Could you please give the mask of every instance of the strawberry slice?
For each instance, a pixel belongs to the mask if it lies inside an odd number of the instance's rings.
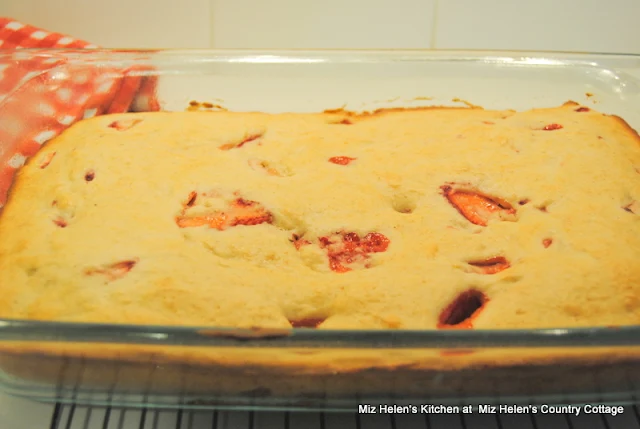
[[[114,263],[95,268],[89,268],[85,270],[85,275],[103,275],[107,277],[108,281],[113,281],[122,278],[130,271],[131,271],[138,261],[136,258],[132,260],[127,260]]]
[[[252,142],[262,137],[264,134],[262,131],[257,133],[249,133],[242,139],[238,142],[234,142],[225,144],[219,147],[219,149],[224,150],[229,150],[243,147],[247,143]]]
[[[63,218],[62,217],[58,217],[53,220],[53,222],[54,224],[62,228],[66,228],[68,226],[68,222]]]
[[[193,227],[208,226],[215,229],[222,230],[226,228],[227,217],[225,213],[215,213],[211,215],[198,216],[194,217],[181,216],[176,219],[177,225],[181,228]]]
[[[316,328],[324,322],[326,318],[305,318],[298,320],[290,320],[289,322],[293,328]]]
[[[112,122],[108,127],[113,128],[119,131],[124,131],[129,129],[141,122],[142,122],[142,119],[123,119],[125,120],[120,120]]]
[[[293,243],[296,250],[300,250],[302,246],[311,244],[311,242],[305,239],[300,235],[294,233],[293,235],[292,233],[292,238],[289,240]]]
[[[457,190],[449,185],[441,186],[444,195],[453,207],[468,220],[474,224],[486,227],[490,219],[496,218],[509,221],[515,221],[516,210],[507,202],[496,198],[487,196],[475,191],[465,190]]]
[[[187,200],[184,204],[185,208],[193,206],[195,204],[197,196],[197,194],[195,191],[191,191],[189,195]]]
[[[358,265],[362,265],[366,268],[370,268],[368,261],[371,253],[378,253],[386,251],[390,242],[388,238],[382,234],[375,232],[369,233],[361,238],[358,234],[351,232],[340,232],[331,236],[319,237],[319,248],[326,249],[329,261],[329,266],[331,270],[337,273],[344,273],[353,270]]]
[[[471,261],[467,263],[474,268],[474,272],[481,274],[495,274],[504,270],[510,267],[510,263],[505,257],[501,256],[497,256],[483,260]]]
[[[241,198],[237,198],[231,202],[226,210],[222,211],[215,211],[208,214],[191,216],[186,214],[187,208],[194,206],[198,194],[191,192],[181,215],[176,218],[177,225],[182,228],[193,227],[208,226],[215,229],[224,230],[230,227],[241,225],[256,225],[264,223],[271,223],[273,220],[273,215],[257,202],[248,200]]]
[[[386,251],[390,242],[388,238],[382,234],[374,232],[367,234],[361,244],[361,248],[368,253],[377,253]]]
[[[554,123],[550,124],[549,124],[543,127],[542,130],[546,131],[550,131],[562,129],[563,127],[562,125]]]
[[[357,159],[356,158],[344,156],[337,156],[335,157],[329,158],[329,162],[339,165],[341,165],[345,166],[349,164],[353,161]]]
[[[471,289],[464,292],[457,296],[441,313],[439,319],[438,328],[443,329],[469,329],[473,327],[473,321],[479,314],[489,300],[485,294],[479,291]]]
[[[233,202],[230,219],[230,226],[243,225],[257,225],[263,223],[271,223],[273,219],[272,213],[267,212],[265,208],[255,201],[250,201],[239,198]]]

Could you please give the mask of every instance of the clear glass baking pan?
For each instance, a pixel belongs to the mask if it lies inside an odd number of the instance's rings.
[[[193,327],[77,324],[0,319],[0,390],[37,400],[153,407],[213,407],[235,409],[337,410],[355,411],[363,404],[447,404],[452,406],[497,403],[634,403],[640,376],[640,326],[533,330],[361,331],[239,329],[207,326]],[[131,110],[214,110],[281,112],[319,112],[330,109],[361,111],[387,107],[442,106],[480,106],[490,109],[523,109],[558,106],[570,100],[624,118],[634,129],[640,129],[640,56],[622,55],[525,52],[411,51],[337,51],[287,52],[215,51],[84,51],[25,50],[0,54],[0,73],[37,64],[40,70],[22,77],[12,90],[0,95],[0,128],[7,132],[15,113],[31,82],[41,78],[54,89],[83,70],[133,83],[132,87],[141,88],[140,78],[153,83],[153,93],[123,104]],[[20,153],[24,132],[0,139],[0,161],[18,168],[35,149]],[[56,133],[36,127],[28,138],[46,140]],[[109,110],[86,104],[80,116],[103,114]],[[59,121],[70,123],[80,118],[76,110],[71,119]]]

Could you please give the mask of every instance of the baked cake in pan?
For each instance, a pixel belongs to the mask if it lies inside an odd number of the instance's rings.
[[[317,114],[275,114],[219,112],[142,113],[101,116],[78,123],[46,145],[19,172],[0,218],[0,317],[52,321],[205,326],[338,329],[492,329],[627,325],[640,323],[640,139],[623,120],[570,102],[560,107],[521,112],[439,108],[386,110],[362,115],[339,111]]]

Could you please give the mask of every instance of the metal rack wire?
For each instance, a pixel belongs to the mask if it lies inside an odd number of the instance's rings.
[[[90,406],[77,396],[78,392],[74,389],[70,392],[60,391],[50,422],[49,429],[512,429],[640,429],[640,409],[638,405],[625,405],[624,412],[616,416],[582,413],[575,415],[537,413],[533,414],[479,413],[477,407],[472,414],[359,414],[354,413],[300,412],[219,411],[203,409],[182,409],[168,405],[172,408],[122,408],[128,402],[120,400],[114,392],[109,392],[107,401],[101,402],[110,406]],[[640,392],[630,374],[626,379],[629,384],[627,392],[611,399],[601,392],[596,374],[592,374],[595,391],[585,399],[566,393],[549,400],[548,404],[577,404],[581,403],[640,404],[639,397],[630,392]],[[478,402],[496,405],[504,402],[497,391],[494,398],[486,398],[488,402]],[[164,402],[152,400],[150,395],[144,395],[144,403],[159,406]],[[185,397],[176,398],[178,407],[183,407],[189,403]],[[527,403],[540,406],[543,402],[530,398]],[[461,409],[467,403],[461,395],[459,405]],[[403,404],[389,397],[388,404]],[[424,397],[422,403],[434,403],[430,398]]]
[[[116,392],[108,392],[106,400],[81,398],[77,389],[66,392],[60,389],[48,429],[511,429],[640,429],[640,409],[638,405],[624,406],[624,412],[615,416],[582,413],[578,415],[546,414],[539,412],[535,414],[480,413],[477,407],[472,414],[361,414],[351,413],[307,412],[216,411],[190,406],[187,398],[180,396],[176,400],[175,406],[160,400],[156,401],[149,395],[144,395],[143,403],[167,408],[123,408],[128,402],[119,398]],[[609,397],[600,390],[596,374],[591,374],[596,391],[584,398],[566,392],[544,401],[549,404],[640,404],[640,397],[634,394],[640,391],[630,374],[626,379],[629,384],[627,391],[613,398]],[[482,403],[495,405],[506,402],[496,390],[495,396]],[[543,398],[531,397],[525,403],[541,406]],[[403,401],[388,398],[384,403],[402,405]],[[462,392],[459,403],[460,409],[468,404]],[[421,402],[434,404],[433,398],[424,397]],[[257,410],[261,404],[247,404]],[[106,406],[83,405],[100,403]],[[312,407],[321,411],[322,406]]]
[[[623,413],[617,415],[583,414],[578,415],[552,414],[381,414],[258,412],[166,410],[146,409],[128,409],[108,407],[89,407],[73,405],[66,405],[57,403],[51,418],[50,429],[299,429],[479,429],[640,429],[640,411],[637,406],[627,406]]]

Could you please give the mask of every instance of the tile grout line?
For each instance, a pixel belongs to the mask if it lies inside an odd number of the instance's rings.
[[[430,42],[429,47],[431,49],[436,49],[437,43],[437,30],[438,18],[439,4],[439,0],[434,0],[433,13]]]

